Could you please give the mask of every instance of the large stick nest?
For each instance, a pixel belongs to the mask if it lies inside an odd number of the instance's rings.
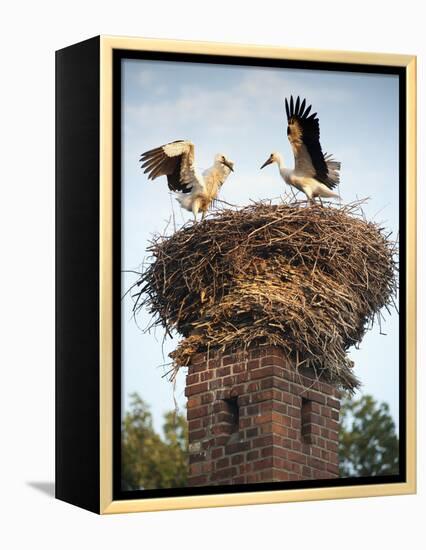
[[[347,353],[348,348],[358,343],[376,318],[380,321],[380,309],[391,306],[396,293],[396,246],[377,224],[366,221],[358,204],[337,207],[316,205],[308,207],[300,203],[274,205],[257,202],[240,210],[229,209],[218,211],[202,223],[187,225],[170,236],[155,236],[149,247],[151,261],[136,284],[139,288],[134,305],[134,313],[146,306],[153,317],[152,325],[161,325],[170,335],[174,330],[184,337],[171,355],[175,368],[187,365],[194,353],[211,349],[244,349],[254,345],[270,344],[282,347],[298,366],[310,367],[346,389],[352,390],[359,385]]]

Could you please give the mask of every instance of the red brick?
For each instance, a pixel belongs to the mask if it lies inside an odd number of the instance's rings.
[[[190,432],[188,436],[189,442],[193,442],[201,439],[205,437],[206,435],[206,429],[202,429],[198,430],[194,430]]]
[[[209,407],[208,405],[205,405],[201,406],[192,408],[187,411],[187,416],[188,420],[192,420],[196,418],[202,417],[207,415],[209,411]]]
[[[204,462],[206,463],[201,463],[201,469],[202,473],[209,473],[213,470],[213,466],[211,462]]]
[[[240,363],[242,364],[234,364],[232,367],[232,372],[233,374],[237,374],[243,372],[245,372],[246,368],[244,363]]]
[[[238,465],[244,462],[244,457],[242,454],[239,454],[232,456],[231,463],[233,465]]]
[[[234,443],[230,443],[226,445],[225,452],[226,455],[247,451],[250,447],[250,442],[248,441],[242,441]]]
[[[246,382],[249,378],[249,377],[248,373],[244,371],[238,374],[234,375],[236,384],[242,384]],[[240,388],[242,391],[243,386],[241,386]],[[238,391],[238,388],[235,389]]]
[[[258,369],[260,365],[260,361],[257,359],[253,360],[251,360],[247,361],[247,370],[251,370]]]
[[[309,391],[308,394],[308,399],[314,402],[325,405],[327,400],[326,396],[318,392],[313,391]]]
[[[208,393],[203,394],[199,397],[201,398],[201,402],[202,404],[206,404],[211,403],[214,399],[214,395],[210,392]]]
[[[331,461],[330,460],[330,453],[327,451],[322,449],[321,452],[321,459],[327,462]]]
[[[258,474],[250,474],[246,476],[246,483],[250,484],[251,483],[255,483],[259,481],[259,477]]]
[[[215,438],[211,440],[212,442],[212,446],[217,446],[226,445],[227,442],[228,444],[229,436],[230,435],[218,435],[220,436],[215,436]]]
[[[302,474],[303,478],[308,479],[312,479],[312,468],[311,468],[308,466],[303,466],[302,469]]]
[[[256,359],[262,356],[262,350],[263,352],[264,355],[264,350],[259,349],[261,348],[255,348],[249,351],[249,358],[252,359]]]
[[[231,373],[231,369],[229,366],[225,366],[225,367],[218,368],[216,371],[216,376],[218,377],[222,377],[227,376]]]
[[[202,372],[199,374],[199,378],[201,382],[203,382],[212,379],[214,374],[213,371],[209,370]]]
[[[187,400],[187,406],[188,410],[190,408],[199,406],[201,403],[201,397],[199,396],[195,397],[192,397]]]
[[[230,479],[237,475],[237,471],[236,467],[229,467],[231,468],[227,468],[213,472],[211,476],[211,480],[214,481],[219,481],[225,479]]]
[[[332,408],[338,410],[340,410],[340,401],[331,397],[328,397],[327,400],[327,405]]]
[[[230,461],[229,457],[225,457],[218,460],[217,461],[215,465],[217,470],[218,469],[229,467]]]
[[[326,427],[331,430],[334,431],[338,432],[340,430],[340,426],[339,423],[331,419],[326,418]]]
[[[274,400],[273,402],[272,400],[272,406],[273,410],[287,416],[293,416],[291,413],[290,415],[289,409],[287,404],[278,402],[279,401]],[[294,416],[296,416],[299,418],[299,415],[295,415]]]
[[[327,450],[338,453],[338,443],[335,441],[331,441],[331,440],[326,442],[326,446]]]
[[[280,378],[275,378],[273,381],[273,387],[276,389],[283,390],[281,391],[289,392],[290,390],[290,386],[288,382],[287,381]]]
[[[245,433],[246,438],[252,438],[257,436],[259,432],[258,428],[256,427],[248,429],[247,429]]]
[[[222,447],[218,447],[213,449],[212,448],[211,455],[212,459],[216,459],[221,457],[224,453],[224,448]]]
[[[268,446],[270,447],[265,447],[262,449],[261,450],[261,456],[264,457],[271,456],[276,453],[274,453],[274,447],[272,446]]]
[[[272,475],[273,473],[273,481],[286,481],[290,480],[290,474],[287,472],[280,469],[278,470],[273,470]]]
[[[259,451],[257,450],[252,450],[247,453],[247,459],[248,461],[252,461],[255,459],[259,458]]]
[[[237,362],[239,363],[238,357],[233,356],[235,355],[231,355],[229,356],[224,356],[222,359],[222,363],[224,366],[231,365]]]
[[[234,419],[233,415],[227,410],[226,411],[222,411],[216,414],[216,417],[215,422],[218,423],[224,422],[229,424],[233,423]]]
[[[260,387],[262,390],[267,389],[273,388],[275,384],[274,377],[270,376],[267,377],[259,380]]]
[[[255,438],[252,442],[252,447],[254,448],[258,448],[273,444],[273,440],[272,435],[266,435],[261,437]]]
[[[247,415],[255,415],[259,414],[260,410],[260,405],[256,404],[257,405],[251,405],[247,407],[246,412]]]
[[[222,399],[217,399],[213,404],[213,409],[212,407],[213,413],[227,412],[229,409],[229,407],[226,402]]]
[[[252,417],[245,417],[241,418],[240,416],[239,423],[239,428],[242,429],[246,428],[252,425]]]
[[[339,472],[339,467],[337,464],[327,463],[326,467],[327,471],[334,474],[338,474]]]
[[[270,401],[263,401],[259,403],[259,408],[261,413],[270,412],[272,412],[273,407],[273,403],[272,400],[268,400]]]
[[[208,482],[208,478],[206,474],[202,474],[204,475],[201,475],[193,477],[190,478],[190,485],[193,486],[202,486],[207,484]]]
[[[292,394],[286,391],[283,391],[282,396],[282,401],[290,405],[291,407],[293,404],[293,398]]]
[[[251,380],[263,378],[270,377],[274,375],[274,367],[270,366],[266,367],[262,367],[251,371]]]
[[[326,428],[321,428],[321,437],[325,439],[330,439],[330,431]]]
[[[266,423],[258,425],[260,435],[261,434],[272,434],[274,430],[274,425],[270,422],[266,422]]]
[[[251,397],[251,401],[254,403],[260,402],[264,402],[266,401],[272,403],[273,395],[273,390],[271,389],[267,389],[269,390],[264,390],[253,394]]]
[[[188,430],[191,431],[196,430],[202,427],[202,420],[199,418],[198,418],[194,420],[190,420],[188,424]]]
[[[222,379],[222,385],[225,386],[232,386],[237,382],[236,375],[230,375],[232,376],[227,376],[223,378]]]
[[[266,356],[260,360],[260,363],[261,367],[275,366],[282,367],[283,367],[283,363],[282,358],[274,356]]]
[[[205,363],[199,363],[201,364],[191,365],[188,368],[188,374],[190,375],[201,372],[207,370],[207,364]]]
[[[253,463],[253,469],[256,471],[268,468],[271,468],[273,464],[273,460],[272,457],[267,457],[257,461]]]
[[[253,464],[252,462],[246,463],[248,462],[245,462],[239,465],[239,473],[243,474],[246,473],[251,472],[253,468]]]
[[[271,422],[272,418],[272,413],[270,412],[266,412],[266,413],[255,416],[254,421],[255,425]]]
[[[199,382],[199,374],[197,373],[195,374],[190,374],[186,376],[186,383],[188,385],[186,386],[195,384]]]
[[[300,430],[301,428],[301,422],[299,418],[294,418],[294,416],[291,420],[291,424],[292,428],[297,429],[295,430]]]
[[[205,453],[201,452],[199,453],[194,453],[190,454],[189,459],[189,463],[192,464],[197,462],[201,462],[205,461],[206,457]]]
[[[185,395],[188,397],[207,391],[208,387],[207,381],[202,383],[196,384],[189,386],[186,387],[185,391]]]
[[[214,379],[208,382],[208,384],[209,390],[216,390],[222,387],[222,381],[219,377],[219,379]]]
[[[307,462],[307,458],[304,454],[292,451],[288,451],[288,460],[300,463],[301,464],[306,464]]]

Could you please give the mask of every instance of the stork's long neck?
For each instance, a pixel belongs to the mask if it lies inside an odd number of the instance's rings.
[[[278,169],[282,177],[286,182],[292,170],[286,167],[282,156],[277,154],[277,158],[276,162],[278,167]]]
[[[216,161],[211,168],[206,171],[204,175],[204,178],[208,194],[215,198],[218,193],[220,188],[230,173],[230,169],[221,162]]]

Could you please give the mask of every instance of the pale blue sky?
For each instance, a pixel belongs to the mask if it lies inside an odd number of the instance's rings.
[[[220,199],[243,206],[253,200],[277,197],[286,190],[275,166],[258,169],[272,151],[281,151],[288,166],[294,163],[286,132],[284,98],[290,94],[304,96],[319,116],[323,150],[334,154],[342,163],[340,193],[344,202],[370,197],[363,209],[368,219],[377,221],[397,235],[398,229],[398,81],[396,76],[333,72],[133,60],[125,60],[123,64],[122,144],[123,158],[122,199],[122,269],[138,269],[146,256],[147,241],[154,232],[163,232],[173,210],[177,226],[191,218],[190,214],[182,211],[169,193],[165,177],[148,182],[137,161],[142,152],[175,139],[189,139],[195,143],[196,162],[201,169],[210,166],[215,153],[224,152],[235,162],[235,171],[223,186]],[[176,345],[177,339],[166,341],[162,350],[163,333],[158,328],[156,334],[143,334],[132,318],[130,298],[122,301],[122,355],[123,401],[127,408],[129,392],[137,391],[150,404],[156,429],[161,429],[163,412],[174,408],[174,398],[184,411],[184,371],[179,374],[175,390],[165,378],[163,364]],[[378,325],[365,336],[358,350],[350,350],[355,363],[355,372],[363,384],[359,393],[369,393],[388,403],[396,420],[398,413],[398,315],[394,312],[381,327],[386,336],[380,335]],[[144,311],[138,318],[139,327],[147,326],[150,317]],[[126,274],[123,278],[123,292],[135,279]]]

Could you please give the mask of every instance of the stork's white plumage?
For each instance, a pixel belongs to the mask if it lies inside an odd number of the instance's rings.
[[[176,197],[182,208],[192,212],[196,221],[198,212],[201,211],[203,220],[210,206],[217,197],[221,187],[233,169],[233,162],[223,154],[217,154],[214,159],[214,164],[202,173],[198,172],[194,160],[194,144],[186,140],[179,140],[161,146],[143,153],[140,159],[144,173],[148,173],[148,178],[153,180],[166,174],[169,189],[176,193]]]
[[[324,154],[321,149],[319,122],[316,112],[309,116],[311,106],[306,107],[306,100],[301,101],[299,96],[294,104],[293,95],[289,101],[285,98],[285,105],[288,123],[287,135],[294,154],[295,164],[294,169],[290,169],[285,166],[282,155],[276,152],[271,154],[261,168],[273,163],[277,163],[280,174],[287,184],[303,192],[311,203],[315,197],[340,198],[337,194],[332,191],[340,181],[340,172],[341,163],[333,159],[331,155]]]

